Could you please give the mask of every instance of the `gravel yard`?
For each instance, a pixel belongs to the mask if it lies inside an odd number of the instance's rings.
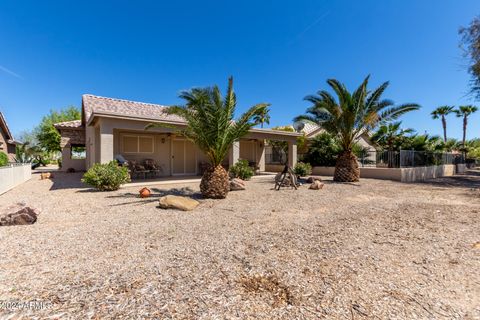
[[[137,197],[139,186],[106,193],[92,191],[79,182],[80,174],[57,174],[53,180],[39,180],[39,176],[0,197],[0,208],[22,200],[42,211],[36,225],[0,227],[0,317],[25,318],[124,319],[147,318],[200,319],[224,318],[235,319],[317,319],[480,319],[480,192],[480,177],[443,179],[434,183],[411,184],[365,179],[357,184],[333,184],[326,178],[324,190],[315,191],[303,186],[296,190],[273,191],[273,178],[249,181],[246,191],[231,192],[226,200],[203,200],[196,210],[189,212],[158,209],[157,202],[160,194],[172,193],[198,196],[198,184],[190,184],[153,187],[154,197],[145,200]],[[8,302],[44,301],[47,309],[5,308]]]

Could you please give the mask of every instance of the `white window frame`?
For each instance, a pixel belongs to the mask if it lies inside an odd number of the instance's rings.
[[[122,149],[122,153],[129,154],[153,154],[155,151],[155,138],[154,136],[146,135],[123,134],[121,140]],[[135,152],[129,152],[125,151],[124,141],[124,137],[136,138],[137,140],[137,148],[136,146],[137,151]],[[151,146],[152,151],[150,152],[141,152],[140,149],[140,138],[147,138],[151,140]]]

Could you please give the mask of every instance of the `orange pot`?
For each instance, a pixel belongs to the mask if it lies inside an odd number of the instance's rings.
[[[151,193],[151,190],[145,187],[143,188],[139,191],[139,193],[141,198],[145,198],[150,197]]]

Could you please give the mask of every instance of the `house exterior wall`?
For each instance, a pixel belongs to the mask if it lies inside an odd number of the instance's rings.
[[[153,159],[162,169],[162,176],[168,176],[172,174],[171,161],[171,156],[172,138],[166,133],[152,133],[141,131],[133,131],[118,129],[114,129],[114,146],[113,151],[114,155],[120,154],[128,161],[136,161],[140,163],[146,159]],[[145,136],[153,138],[153,153],[139,153],[125,152],[123,142],[125,136]]]
[[[60,145],[62,149],[62,166],[61,170],[65,171],[69,169],[73,169],[76,171],[83,171],[86,169],[87,159],[73,159],[71,156],[71,149],[72,145],[86,145],[86,132],[83,127],[82,128],[78,128],[60,129],[61,140]]]
[[[173,167],[175,154],[172,149],[176,147],[178,152],[180,147],[172,142],[183,138],[176,136],[177,130],[170,127],[159,127],[146,130],[145,128],[149,123],[148,121],[102,116],[94,119],[84,130],[84,141],[87,155],[83,163],[86,170],[95,163],[105,163],[115,159],[115,155],[120,154],[127,160],[133,160],[141,162],[147,159],[152,159],[162,167],[163,175],[171,175],[176,173]],[[296,136],[281,136],[266,131],[252,130],[239,142],[235,143],[224,163],[230,166],[240,157],[256,163],[259,171],[265,171],[265,139],[272,139],[289,141],[293,150],[296,143]],[[122,140],[124,135],[148,136],[153,138],[154,151],[149,153],[133,152],[125,152]],[[208,157],[195,146],[191,146],[184,144],[188,157],[183,159],[185,171],[191,172],[195,166],[195,173],[200,173],[204,163],[208,161]],[[65,146],[64,154],[70,154],[70,150]],[[292,155],[292,159],[296,159],[296,155]],[[75,165],[81,166],[81,163]],[[177,172],[179,167],[177,163]]]
[[[11,144],[8,143],[8,139],[6,135],[6,134],[0,126],[0,152],[3,152],[8,155],[9,161],[14,161],[15,153],[15,145]]]
[[[62,149],[62,166],[61,171],[66,171],[69,169],[73,169],[76,171],[85,171],[86,169],[86,159],[72,159],[71,156],[71,148],[69,147],[65,147],[63,148]]]

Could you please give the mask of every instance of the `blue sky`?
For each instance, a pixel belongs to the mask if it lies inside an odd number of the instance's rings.
[[[71,105],[80,105],[82,94],[86,93],[168,105],[180,102],[177,97],[181,89],[218,84],[224,89],[228,75],[234,76],[240,112],[258,102],[272,102],[272,126],[290,123],[293,117],[304,112],[308,106],[303,97],[326,87],[326,78],[337,78],[353,89],[370,73],[372,86],[388,80],[392,83],[384,96],[398,103],[415,102],[422,105],[422,110],[403,117],[404,126],[415,128],[418,132],[441,133],[441,122],[432,120],[429,115],[436,106],[448,104],[455,105],[476,103],[467,97],[469,77],[459,47],[458,27],[469,23],[475,15],[480,14],[480,2],[476,0],[426,0],[276,1],[266,1],[62,1],[1,1],[0,9],[0,110],[4,112],[13,133],[32,128],[49,110]],[[461,121],[453,116],[448,118],[449,136],[461,138]],[[468,137],[480,136],[480,112],[471,118]]]

